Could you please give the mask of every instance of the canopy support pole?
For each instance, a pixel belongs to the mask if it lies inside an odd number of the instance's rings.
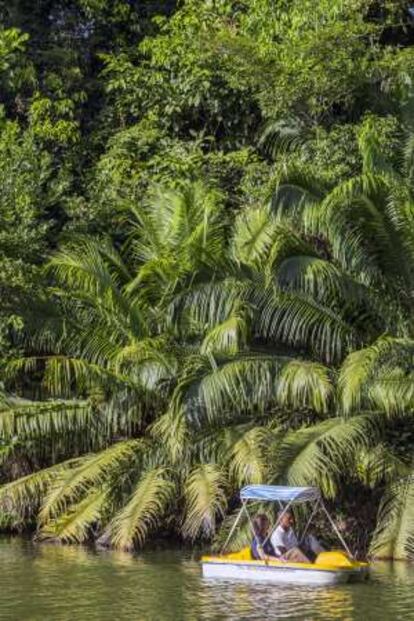
[[[248,518],[248,519],[251,529],[254,538],[256,536],[255,529],[250,515],[247,509],[246,502],[247,501],[243,501],[242,508],[245,512]]]
[[[321,499],[320,504],[328,519],[334,531],[344,547],[349,556],[353,559],[354,557],[346,543],[344,539],[340,533],[336,525],[325,506],[322,500]]]
[[[320,502],[319,498],[314,506],[311,514],[308,520],[300,538],[299,541],[300,545],[302,543],[304,539],[310,525],[318,509]]]
[[[243,508],[244,502],[242,506],[238,513],[236,518],[225,542],[221,550],[220,554],[222,555],[228,544],[240,520],[241,516],[243,512]]]

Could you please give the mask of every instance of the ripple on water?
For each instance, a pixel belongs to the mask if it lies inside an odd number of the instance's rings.
[[[243,582],[225,582],[204,580],[201,576],[199,564],[187,555],[176,551],[150,552],[135,556],[114,552],[96,552],[80,547],[35,546],[22,539],[0,540],[1,585],[0,594],[0,621],[213,621],[217,619],[260,621],[264,619],[393,621],[414,619],[414,567],[401,563],[375,565],[371,580],[367,583],[326,588],[280,587]]]

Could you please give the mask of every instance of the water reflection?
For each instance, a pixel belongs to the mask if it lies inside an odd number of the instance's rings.
[[[170,621],[261,620],[265,619],[366,621],[377,620],[392,621],[414,618],[414,604],[412,596],[414,584],[414,568],[403,563],[377,564],[368,583],[325,588],[279,587],[252,583],[208,581],[201,578],[199,564],[187,554],[174,551],[150,552],[136,556],[110,551],[93,551],[81,547],[33,545],[21,539],[0,540],[1,583],[0,596],[0,620],[15,621],[144,621]]]
[[[328,619],[345,621],[353,618],[354,609],[352,591],[343,588],[283,587],[249,584],[219,584],[211,582],[205,582],[202,594],[200,613],[200,619],[223,618],[223,610],[227,619]]]

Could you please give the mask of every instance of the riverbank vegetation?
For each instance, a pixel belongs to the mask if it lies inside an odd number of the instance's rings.
[[[407,559],[414,555],[414,370],[414,328],[412,322],[414,279],[414,103],[413,96],[414,24],[409,2],[363,0],[249,0],[131,2],[98,0],[42,1],[29,9],[25,0],[0,3],[1,130],[0,135],[0,335],[2,390],[0,421],[1,528],[9,530],[34,529],[38,540],[98,543],[132,550],[160,532],[193,541],[221,538],[237,505],[237,489],[248,482],[319,486],[357,553]]]

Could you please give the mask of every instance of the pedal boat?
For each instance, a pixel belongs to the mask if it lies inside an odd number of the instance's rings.
[[[242,506],[220,555],[203,556],[201,560],[203,577],[215,579],[238,580],[248,580],[268,583],[325,586],[364,580],[368,578],[369,564],[355,560],[323,503],[319,490],[315,488],[295,488],[275,486],[252,485],[242,489],[240,495],[242,502]],[[244,511],[251,525],[251,518],[246,506],[249,500],[262,501],[277,501],[282,508],[282,513],[288,510],[291,505],[308,501],[314,504],[312,513],[302,537],[306,532],[312,519],[318,508],[322,508],[345,549],[323,552],[319,554],[313,563],[300,563],[280,560],[276,558],[271,560],[256,560],[252,558],[250,547],[246,547],[237,552],[223,554],[225,549]],[[273,528],[277,527],[277,521]]]
[[[239,552],[220,556],[202,556],[203,577],[208,578],[215,578],[233,580],[249,580],[272,583],[283,584],[314,585],[326,586],[349,582],[359,581],[368,578],[368,564],[352,560],[342,551],[324,552],[318,555],[314,563],[294,563],[275,559],[270,561],[256,560],[252,559],[248,546]]]

